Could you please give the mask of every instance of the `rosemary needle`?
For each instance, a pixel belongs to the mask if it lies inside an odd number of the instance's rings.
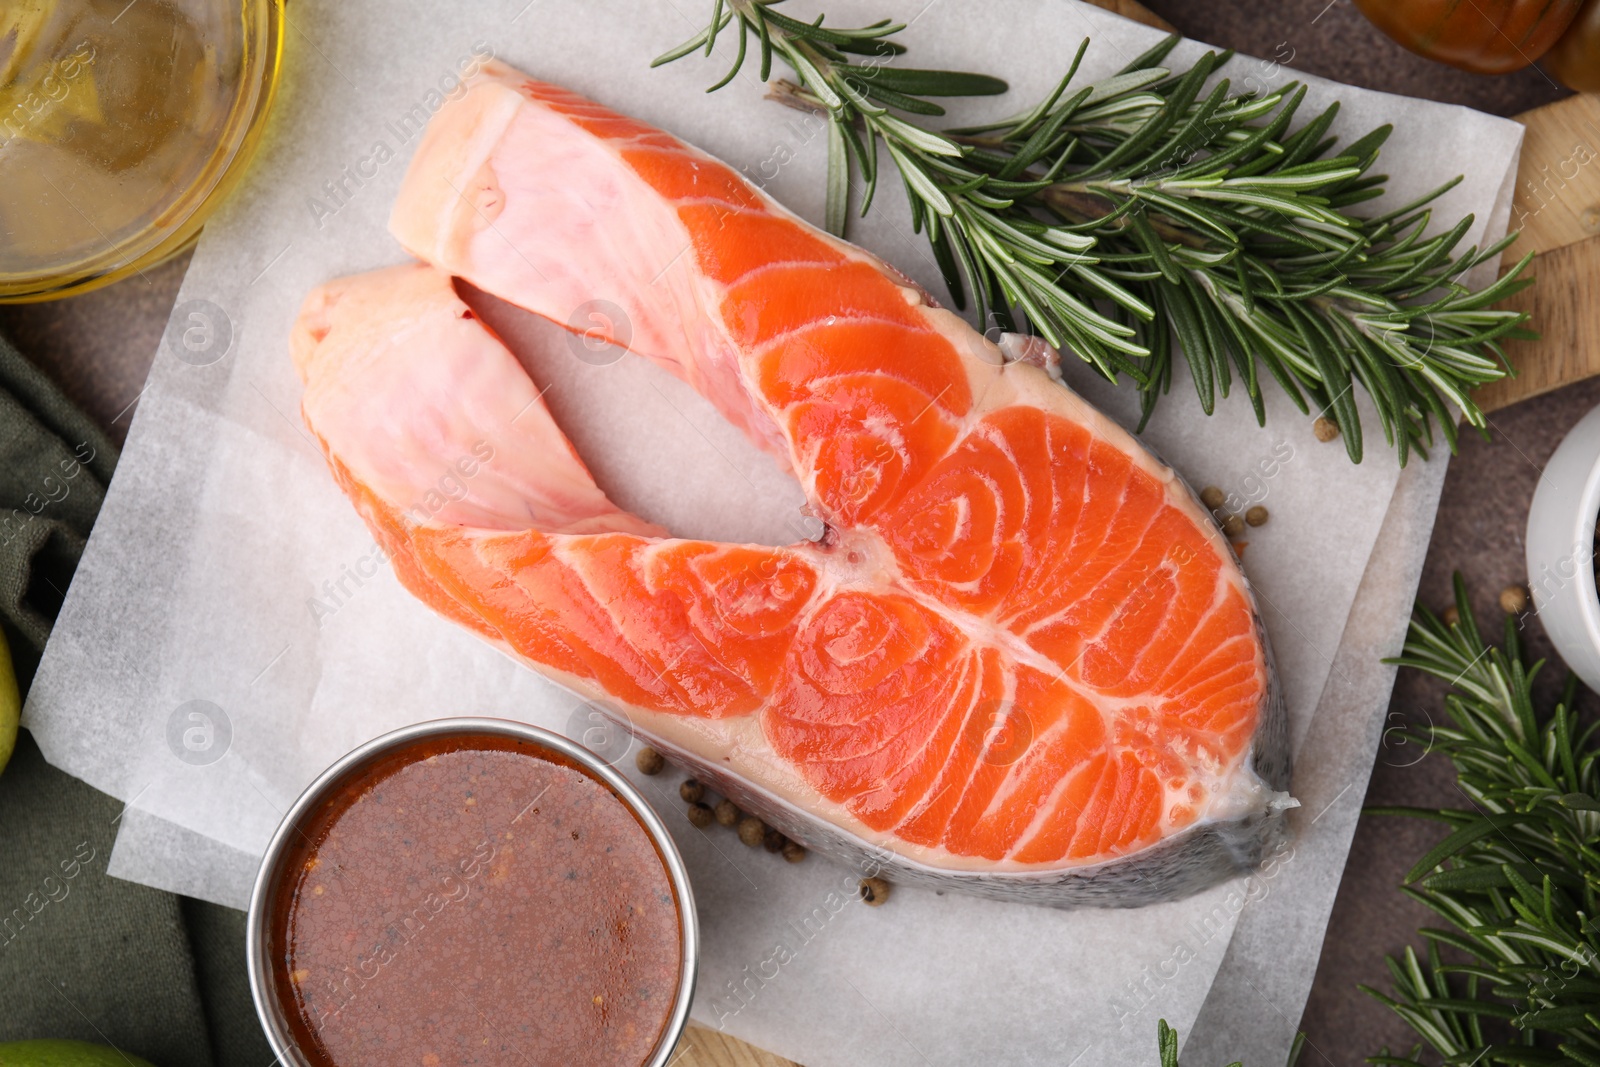
[[[1453,182],[1398,210],[1363,218],[1349,209],[1382,194],[1385,177],[1372,173],[1388,126],[1341,147],[1329,133],[1338,105],[1301,122],[1304,87],[1291,83],[1266,94],[1234,93],[1220,72],[1232,53],[1207,53],[1183,72],[1160,66],[1178,40],[1171,37],[1100,83],[1073,86],[1087,40],[1052,93],[1026,112],[984,126],[939,131],[926,122],[945,113],[932,98],[1004,93],[1005,82],[979,74],[910,69],[888,63],[906,49],[889,38],[905,27],[888,19],[853,29],[793,18],[775,9],[782,0],[717,0],[705,30],[655,60],[655,66],[713,48],[722,33],[738,35],[737,59],[713,89],[727,85],[752,55],[765,81],[777,55],[798,81],[778,86],[778,99],[825,114],[830,122],[826,220],[833,233],[844,233],[852,175],[860,176],[860,213],[871,207],[885,154],[907,189],[914,229],[925,233],[958,308],[972,306],[984,326],[1030,330],[1114,380],[1126,379],[1142,392],[1143,425],[1172,384],[1174,349],[1187,361],[1200,407],[1209,414],[1238,382],[1264,425],[1263,378],[1273,378],[1302,412],[1337,422],[1352,462],[1361,461],[1365,441],[1354,389],[1370,396],[1383,436],[1400,461],[1432,444],[1435,421],[1453,451],[1456,412],[1481,432],[1486,422],[1469,391],[1510,373],[1500,342],[1531,336],[1524,313],[1490,307],[1531,282],[1522,276],[1531,255],[1481,291],[1460,282],[1472,268],[1499,255],[1514,237],[1458,252],[1471,217],[1430,235],[1431,205]]]

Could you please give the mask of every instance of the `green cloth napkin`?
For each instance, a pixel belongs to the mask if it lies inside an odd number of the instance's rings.
[[[245,970],[243,913],[112,878],[105,873],[123,807],[120,802],[49,766],[25,730],[0,781],[0,1042],[33,1038],[73,1038],[110,1045],[163,1067],[268,1067],[274,1059],[253,1013]],[[25,692],[109,482],[118,455],[115,446],[4,338],[0,338],[0,618]]]
[[[6,341],[0,337],[0,620],[17,664],[19,685],[26,689],[106,491],[118,454],[110,440]]]

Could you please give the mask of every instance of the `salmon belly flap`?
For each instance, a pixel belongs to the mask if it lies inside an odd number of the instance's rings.
[[[418,598],[604,708],[801,842],[841,856],[871,855],[899,878],[1054,904],[1136,904],[1183,894],[1253,865],[1283,830],[1288,773],[1282,712],[1264,633],[1238,562],[1186,485],[1136,441],[1037,367],[1015,361],[880,260],[797,219],[722,163],[658,130],[492,61],[434,116],[400,189],[390,229],[420,262],[326,284],[309,295],[290,344],[305,387],[303,413],[338,480]],[[617,507],[601,492],[518,360],[456,293],[456,278],[552,321],[598,335],[678,375],[795,476],[825,531],[819,540],[778,547],[685,540]],[[433,492],[447,472],[460,470],[459,493]]]

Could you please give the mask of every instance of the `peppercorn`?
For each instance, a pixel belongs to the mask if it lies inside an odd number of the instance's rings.
[[[703,829],[710,826],[714,820],[712,809],[703,803],[696,802],[688,804],[687,815],[690,822],[698,828]]]
[[[1223,506],[1226,498],[1222,490],[1216,486],[1207,486],[1201,491],[1200,496],[1201,501],[1208,509],[1215,510]]]
[[[760,819],[754,816],[747,816],[738,823],[738,835],[741,842],[752,848],[762,846],[766,833],[766,827]]]
[[[1221,527],[1223,533],[1229,538],[1236,538],[1244,533],[1245,527],[1244,521],[1236,514],[1229,514],[1223,521]]]
[[[1453,603],[1444,609],[1441,615],[1442,620],[1446,625],[1451,626],[1458,624],[1460,620],[1459,608]]]
[[[1499,596],[1499,602],[1501,609],[1509,614],[1520,614],[1528,608],[1528,595],[1526,589],[1519,585],[1511,585],[1502,590]]]
[[[699,803],[702,799],[705,791],[703,785],[694,779],[687,779],[680,784],[679,792],[681,799],[691,804]]]
[[[724,798],[715,805],[714,810],[716,821],[724,827],[733,827],[740,821],[740,812],[731,800]]]
[[[1320,415],[1314,422],[1313,426],[1314,434],[1319,441],[1324,442],[1332,441],[1339,436],[1340,432],[1338,425],[1335,421]]]
[[[881,878],[873,877],[861,879],[858,886],[859,895],[862,901],[869,906],[876,907],[880,906],[888,900],[891,890],[891,884]]]
[[[800,863],[806,858],[807,852],[803,846],[791,840],[786,842],[782,849],[782,856],[789,863]]]
[[[647,746],[641,748],[636,755],[636,766],[641,773],[651,776],[658,774],[665,767],[665,760],[658,751]]]
[[[767,828],[762,843],[765,850],[770,853],[776,853],[781,852],[787,842],[785,835],[775,829]]]
[[[1269,520],[1269,514],[1268,509],[1261,505],[1256,505],[1248,509],[1245,515],[1245,521],[1251,526],[1258,527],[1263,525]]]

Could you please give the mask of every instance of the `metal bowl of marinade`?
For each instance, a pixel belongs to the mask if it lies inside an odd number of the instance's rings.
[[[478,1064],[659,1067],[667,1062],[687,1021],[698,960],[698,930],[693,898],[681,857],[661,821],[631,784],[583,747],[548,731],[506,720],[455,717],[408,726],[358,747],[319,776],[289,810],[268,847],[251,896],[247,932],[250,981],[258,1013],[279,1061],[300,1067]]]

